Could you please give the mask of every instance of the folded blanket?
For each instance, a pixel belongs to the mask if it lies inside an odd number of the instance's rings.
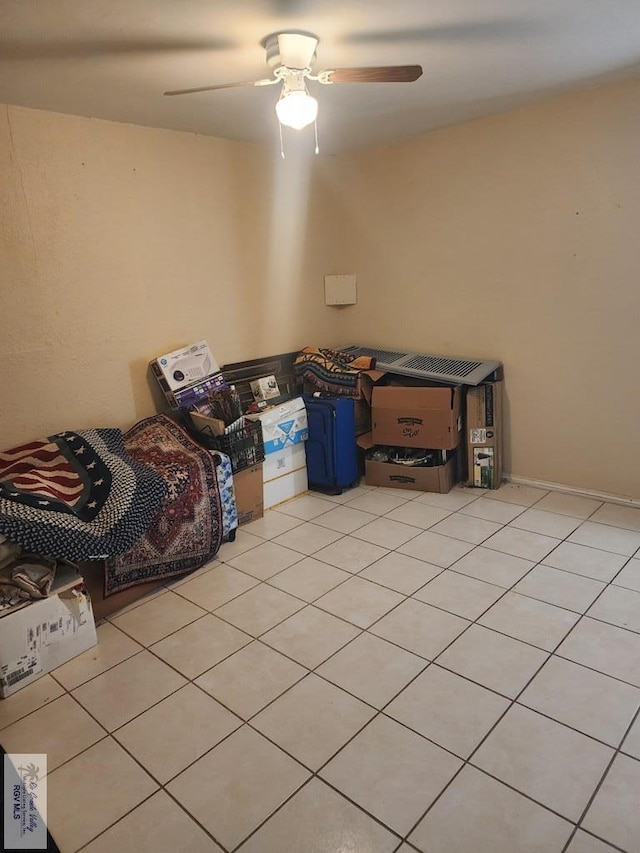
[[[359,385],[360,371],[374,369],[376,362],[375,358],[364,356],[358,356],[336,350],[305,347],[294,360],[294,370],[297,377],[308,381],[317,387],[330,393],[357,398],[360,394]]]
[[[94,429],[77,432],[68,431],[23,445],[0,453],[0,533],[30,552],[74,561],[99,558],[126,552],[145,532],[158,508],[167,488],[162,478],[154,471],[130,457],[125,448],[121,431],[116,429]]]
[[[45,598],[50,594],[55,574],[56,561],[36,555],[23,554],[0,571],[0,611],[13,607],[26,601]]]

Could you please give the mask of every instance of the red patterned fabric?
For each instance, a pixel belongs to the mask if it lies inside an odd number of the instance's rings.
[[[158,473],[167,485],[167,495],[146,532],[128,552],[107,562],[105,573],[105,596],[139,583],[178,575],[197,568],[212,559],[219,549],[222,539],[221,505],[213,455],[194,441],[188,433],[165,415],[158,415],[137,423],[125,436],[125,445],[130,456]]]

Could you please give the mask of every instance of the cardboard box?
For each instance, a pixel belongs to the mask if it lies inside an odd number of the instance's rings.
[[[359,398],[355,400],[354,412],[355,416],[355,431],[357,436],[370,432],[372,427],[372,414],[371,410],[373,389],[378,385],[386,382],[387,373],[374,369],[360,372],[358,383]]]
[[[461,425],[461,390],[459,386],[451,387],[443,386],[431,387],[375,386],[372,393],[372,431],[374,444],[435,449],[453,449],[459,445]]]
[[[262,465],[259,464],[236,473],[233,478],[239,525],[253,521],[263,516],[264,503],[263,498],[263,480]]]
[[[24,607],[0,617],[0,698],[9,696],[66,662],[96,645],[97,641],[94,619],[90,599],[83,589],[83,579],[76,571],[65,565],[58,567],[53,587],[54,592],[48,598],[36,600]]]
[[[498,489],[502,479],[502,437],[503,381],[495,381],[468,388],[466,398],[466,431],[467,445],[468,485],[481,488]]]
[[[225,424],[223,420],[206,416],[196,412],[190,412],[189,417],[195,429],[199,432],[206,436],[220,436],[225,434]]]
[[[365,460],[365,481],[367,485],[416,490],[441,493],[449,493],[455,482],[455,460],[452,456],[443,466],[428,467],[410,466]]]
[[[206,341],[202,340],[189,346],[158,357],[151,364],[154,373],[164,379],[171,391],[175,391],[200,381],[214,374],[219,373],[220,369]]]
[[[442,465],[430,467],[416,466],[410,466],[389,462],[381,462],[366,458],[369,452],[374,446],[372,433],[360,436],[357,440],[358,449],[364,456],[364,462],[365,482],[369,485],[443,493],[449,492],[457,480],[456,458],[459,453],[443,451],[443,456],[448,457],[446,462]]]
[[[269,408],[258,414],[246,416],[250,420],[259,420],[262,425],[264,448],[265,455],[278,452],[287,446],[300,443],[308,438],[308,426],[306,409],[302,398],[298,397],[280,405]]]
[[[362,399],[354,401],[355,432],[356,436],[362,435],[371,431],[372,424],[371,409],[370,403],[366,399]]]

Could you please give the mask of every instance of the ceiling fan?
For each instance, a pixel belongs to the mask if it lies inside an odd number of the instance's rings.
[[[267,63],[272,70],[272,76],[254,81],[229,83],[177,90],[167,91],[163,95],[171,96],[197,93],[244,86],[266,86],[281,84],[280,97],[276,104],[276,112],[280,125],[281,141],[283,125],[299,130],[316,121],[318,106],[317,100],[308,93],[307,80],[325,85],[346,83],[414,82],[422,75],[422,67],[418,65],[379,67],[340,68],[321,71],[315,74],[311,71],[316,58],[316,50],[319,40],[314,34],[303,32],[279,32],[266,37],[262,44],[266,51]],[[316,153],[318,152],[316,133]]]

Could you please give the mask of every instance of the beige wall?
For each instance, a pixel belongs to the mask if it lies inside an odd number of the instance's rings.
[[[295,349],[318,340],[332,342],[333,314],[323,303],[322,279],[327,251],[332,244],[331,228],[318,228],[323,189],[314,185],[309,161],[289,156],[284,163],[257,147],[223,140],[4,106],[0,110],[0,362],[2,366],[0,422],[0,448],[63,429],[105,425],[125,427],[156,410],[155,387],[147,372],[148,359],[201,338],[207,338],[220,364]]]
[[[636,248],[640,206],[640,173],[636,156],[640,134],[640,81],[592,89],[510,113],[452,127],[382,149],[310,162],[289,156],[283,164],[261,149],[240,143],[10,107],[0,114],[0,268],[1,446],[63,429],[105,424],[125,427],[156,409],[146,365],[150,357],[201,337],[208,339],[220,363],[295,349],[308,343],[334,345],[350,340],[454,355],[495,357],[505,362],[507,381],[507,470],[514,475],[640,498],[640,399],[634,373],[640,362],[640,256]],[[323,307],[322,274],[346,272],[358,273],[358,305],[344,310]]]
[[[461,356],[498,358],[505,363],[507,398],[506,470],[514,475],[640,498],[640,251],[638,237],[640,225],[640,80],[585,91],[498,116],[466,123],[381,149],[337,159],[323,170],[331,211],[343,220],[342,271],[358,272],[358,305],[342,311],[343,337],[370,344]]]

